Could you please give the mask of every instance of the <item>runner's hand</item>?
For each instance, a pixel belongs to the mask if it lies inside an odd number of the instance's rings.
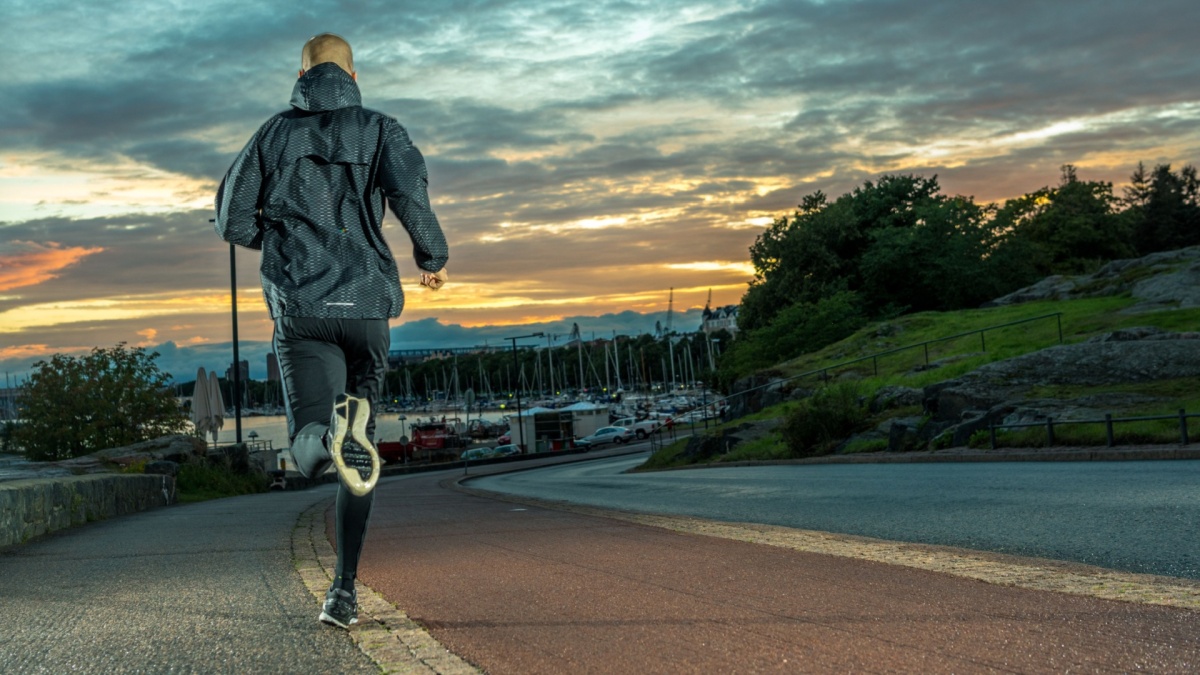
[[[422,272],[420,284],[436,291],[441,288],[448,280],[448,273],[444,268],[436,272]]]

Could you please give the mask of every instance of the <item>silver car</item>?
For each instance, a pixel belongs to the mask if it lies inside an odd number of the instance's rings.
[[[589,435],[578,439],[578,443],[587,447],[594,447],[608,443],[625,443],[635,439],[634,433],[625,427],[613,426],[601,428]]]

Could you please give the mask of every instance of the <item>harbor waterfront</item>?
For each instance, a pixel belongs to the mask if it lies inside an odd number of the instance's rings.
[[[257,435],[254,440],[260,443],[269,442],[274,449],[283,449],[289,447],[286,415],[273,416],[246,416],[242,418],[242,441],[250,441],[250,432],[254,431]],[[413,423],[428,422],[432,418],[438,421],[442,421],[443,413],[423,412],[414,411],[402,413],[380,412],[376,419],[376,441],[398,441],[402,435],[411,435],[411,427]],[[217,441],[218,445],[232,444],[236,442],[236,421],[231,417],[226,417],[222,428],[219,432]],[[482,413],[471,413],[470,420],[482,419],[491,422],[499,422],[511,413],[504,411],[486,411]],[[468,420],[465,413],[452,411],[444,413],[446,421],[457,419],[465,424]],[[401,420],[401,415],[407,419]]]

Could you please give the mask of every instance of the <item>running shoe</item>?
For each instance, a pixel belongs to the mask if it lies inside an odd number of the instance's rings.
[[[364,496],[372,491],[380,475],[381,461],[378,452],[369,438],[366,430],[370,414],[370,404],[366,399],[340,394],[336,399],[329,431],[329,451],[342,483],[356,496]]]
[[[356,591],[347,591],[331,587],[327,594],[319,620],[324,623],[349,630],[349,626],[358,622],[357,613],[357,604]]]

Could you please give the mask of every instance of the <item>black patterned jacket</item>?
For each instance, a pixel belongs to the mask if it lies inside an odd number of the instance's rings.
[[[449,249],[428,197],[426,167],[422,155],[411,142],[405,129],[393,118],[362,107],[357,83],[335,63],[316,65],[296,81],[291,100],[292,109],[275,115],[259,129],[234,161],[216,195],[216,230],[227,242],[262,251],[261,274],[264,295],[273,318],[284,316],[359,319],[378,319],[400,316],[404,301],[397,266],[381,231],[385,200],[412,238],[417,266],[432,273],[445,267]]]

